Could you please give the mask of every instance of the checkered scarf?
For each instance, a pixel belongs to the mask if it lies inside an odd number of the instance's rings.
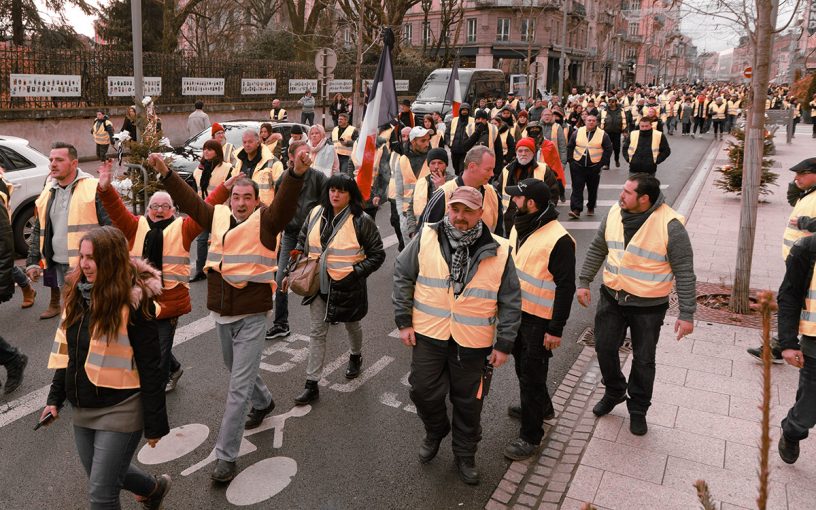
[[[462,231],[456,228],[450,221],[448,215],[444,216],[443,228],[451,246],[452,252],[452,257],[450,266],[451,280],[454,285],[454,293],[459,294],[463,288],[468,258],[468,248],[476,242],[481,237],[483,224],[481,220],[473,227],[466,231]]]

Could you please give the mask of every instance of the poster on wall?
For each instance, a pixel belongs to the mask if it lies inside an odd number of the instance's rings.
[[[306,90],[310,90],[314,96],[316,95],[318,86],[318,79],[290,79],[288,83],[288,93],[293,95],[298,94],[304,94]]]
[[[395,87],[397,92],[407,92],[409,89],[409,80],[395,80]],[[364,87],[370,87],[373,80],[368,80],[364,80]]]
[[[276,94],[276,79],[241,79],[241,95],[247,95]]]
[[[224,95],[225,85],[225,78],[210,78],[188,77],[182,77],[182,95],[187,96],[220,95]]]
[[[81,75],[55,75],[33,74],[10,74],[10,93],[11,97],[81,97]]]
[[[135,97],[135,81],[133,76],[108,76],[108,96],[115,97]],[[143,94],[146,96],[161,96],[161,77],[143,77]]]
[[[344,93],[349,93],[353,91],[353,80],[349,79],[342,79],[338,80],[332,80],[329,82],[328,89],[329,94]]]

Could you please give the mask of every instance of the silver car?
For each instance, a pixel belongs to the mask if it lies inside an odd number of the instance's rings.
[[[48,157],[29,146],[28,140],[12,136],[0,135],[0,164],[5,170],[5,178],[15,186],[10,203],[12,216],[11,218],[16,250],[19,254],[26,254],[28,250],[27,242],[32,230],[34,219],[34,203],[41,192],[50,173]]]

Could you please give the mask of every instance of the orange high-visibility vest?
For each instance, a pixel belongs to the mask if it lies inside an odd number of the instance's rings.
[[[502,144],[502,152],[503,156],[506,156],[508,151],[507,140],[509,133],[509,129],[502,133],[498,134]]]
[[[79,260],[79,242],[86,232],[99,226],[96,207],[96,193],[98,180],[94,178],[77,179],[72,185],[73,189],[71,195],[68,213],[68,229],[67,240],[68,263],[69,267],[77,267]],[[45,226],[48,220],[47,215],[47,207],[52,188],[49,181],[35,202],[41,231],[40,240],[40,252],[43,253],[45,242]]]
[[[328,273],[332,280],[339,281],[353,272],[353,265],[365,259],[363,248],[359,244],[353,222],[353,215],[349,214],[334,237],[330,240],[326,248],[326,265]],[[323,206],[316,206],[310,213],[307,219],[309,226],[308,234],[309,258],[318,258],[323,253],[320,237],[320,219],[323,212]]]
[[[402,175],[403,187],[403,196],[402,213],[409,213],[410,202],[414,192],[416,184],[418,179],[422,179],[430,173],[427,161],[424,161],[422,166],[418,175],[415,176],[408,157],[403,155],[399,159],[399,168]]]
[[[340,134],[340,129],[337,125],[332,131],[332,139],[337,155],[350,156],[353,149],[342,144],[341,141],[350,141],[356,129],[353,125],[349,125],[344,129],[342,134]]]
[[[816,336],[816,271],[814,271],[802,311],[800,316],[799,331],[800,334],[810,336]]]
[[[505,212],[508,210],[511,198],[507,193],[506,189],[509,176],[509,165],[502,170],[502,207]],[[546,175],[547,165],[543,162],[538,162],[533,174],[533,177],[543,181]]]
[[[108,126],[112,127],[112,123],[108,120],[104,120],[106,121],[99,123],[94,121],[91,131],[94,139],[95,144],[100,145],[110,145],[110,136],[106,130]]]
[[[275,290],[275,273],[277,269],[277,251],[266,248],[260,240],[261,222],[261,208],[256,209],[246,220],[230,230],[230,221],[232,214],[228,206],[222,205],[215,205],[211,230],[212,235],[205,269],[219,272],[224,280],[235,288],[243,289],[249,282],[260,283],[268,283]]]
[[[450,268],[441,251],[437,231],[430,226],[425,226],[422,231],[418,256],[419,270],[414,290],[412,315],[414,328],[417,333],[439,340],[446,341],[452,337],[459,345],[471,348],[483,348],[492,346],[495,335],[498,309],[498,293],[509,254],[509,242],[505,239],[492,235],[499,245],[496,256],[484,258],[479,262],[477,270],[459,296],[455,296],[450,281]]]
[[[494,187],[488,184],[482,187],[484,191],[483,196],[483,206],[482,221],[487,225],[491,232],[495,232],[499,217],[499,197]],[[454,190],[459,187],[456,178],[445,183],[440,189],[444,189],[445,205],[445,210],[447,215],[447,207],[448,201]]]
[[[591,140],[588,140],[586,127],[582,127],[578,129],[576,137],[576,145],[574,149],[573,158],[576,161],[580,161],[588,150],[590,160],[594,165],[601,161],[603,153],[603,148],[602,144],[604,135],[604,131],[600,128],[596,128]]]
[[[674,277],[667,253],[668,239],[668,223],[676,219],[684,223],[685,219],[665,203],[655,210],[638,230],[626,246],[620,205],[615,204],[608,214],[605,233],[608,251],[603,273],[604,285],[613,290],[622,290],[639,297],[655,298],[668,296],[672,288]]]
[[[224,161],[212,171],[206,194],[212,194],[217,186],[223,183],[233,175],[231,163]],[[200,168],[197,168],[193,173],[194,179],[199,190],[201,189],[201,177],[204,171]]]
[[[782,249],[783,260],[786,260],[793,244],[799,239],[813,235],[808,231],[789,226],[791,221],[799,217],[812,217],[816,216],[816,193],[812,192],[798,200],[792,211],[784,233]]]
[[[129,307],[123,306],[121,313],[121,321],[117,339],[99,338],[93,335],[90,340],[88,354],[84,363],[84,368],[88,378],[95,386],[116,389],[140,389],[140,381],[135,362],[133,350],[129,340],[127,329],[129,317]],[[66,335],[66,330],[62,324],[57,330],[49,357],[48,364],[48,369],[62,369],[67,368],[69,359]],[[65,317],[63,311],[62,323]]]
[[[190,263],[189,250],[185,250],[183,244],[183,218],[177,218],[163,230],[162,259],[161,271],[164,290],[173,289],[180,284],[189,289]],[[137,229],[130,255],[137,257],[143,257],[143,253],[145,238],[150,229],[146,216],[141,216],[138,221]]]
[[[657,163],[660,150],[660,144],[662,137],[662,132],[652,129],[653,132],[651,140],[651,150],[654,162]],[[628,154],[630,162],[635,153],[638,145],[640,130],[636,130],[630,133],[630,143],[628,149]]]
[[[266,145],[261,144],[258,149],[261,150],[261,158],[256,165],[253,173],[251,179],[258,184],[259,190],[259,199],[264,205],[269,206],[274,199],[275,192],[274,188],[275,180],[275,173],[279,177],[283,172],[283,164],[273,154]],[[236,162],[233,172],[229,175],[234,175],[242,171],[243,164],[243,160],[237,157],[243,149],[236,154]]]
[[[520,283],[522,302],[522,311],[546,319],[552,318],[556,285],[548,267],[551,253],[558,240],[565,235],[569,236],[574,245],[576,241],[557,220],[553,220],[537,230],[528,238],[520,248],[516,249],[518,236],[516,228],[512,228],[509,240],[510,245],[513,249],[513,257]]]

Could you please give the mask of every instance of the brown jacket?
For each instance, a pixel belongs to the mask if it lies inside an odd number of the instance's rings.
[[[243,289],[239,289],[225,282],[218,271],[208,271],[208,287],[207,308],[221,315],[228,316],[257,313],[265,313],[273,308],[273,289],[271,285],[251,282]],[[303,177],[297,177],[290,171],[286,171],[273,202],[269,207],[261,206],[261,226],[260,241],[267,248],[272,250],[276,249],[277,236],[293,217],[303,183]],[[214,207],[200,198],[175,172],[171,172],[164,180],[165,188],[180,208],[189,214],[196,222],[207,230],[211,230],[214,212]]]

